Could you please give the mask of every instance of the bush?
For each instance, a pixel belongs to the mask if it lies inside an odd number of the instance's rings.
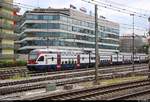
[[[26,66],[27,65],[26,61],[15,61],[17,62],[11,61],[7,61],[3,60],[5,61],[0,61],[0,67],[11,67],[22,66]]]
[[[25,61],[16,61],[16,65],[19,66],[26,66],[27,64],[27,62]]]

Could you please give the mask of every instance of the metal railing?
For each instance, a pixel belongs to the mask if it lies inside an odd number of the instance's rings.
[[[0,59],[10,58],[14,58],[16,56],[12,54],[0,54]]]
[[[0,48],[3,48],[14,49],[14,45],[8,44],[0,44]]]
[[[4,8],[12,10],[19,11],[21,9],[16,5],[14,5],[10,3],[4,2],[6,1],[1,0],[0,3],[0,7],[4,7]]]
[[[2,13],[1,11],[0,16],[1,17],[3,17],[11,20],[15,20],[16,21],[20,19],[18,16],[13,15],[6,13]]]
[[[15,28],[15,26],[13,24],[3,23],[1,21],[0,26],[1,28],[14,30]]]
[[[9,39],[13,40],[11,39],[16,40],[17,39],[17,35],[15,34],[11,34],[4,32],[0,32],[0,38]]]

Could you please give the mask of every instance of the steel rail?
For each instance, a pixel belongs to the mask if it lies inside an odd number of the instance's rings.
[[[18,92],[25,91],[35,89],[41,88],[45,88],[48,83],[56,83],[57,86],[68,84],[78,83],[87,81],[91,81],[94,80],[94,75],[92,75],[90,76],[79,77],[73,78],[61,79],[57,80],[53,80],[49,81],[50,80],[39,82],[31,83],[23,84],[8,86],[0,87],[0,95],[2,95]],[[112,74],[105,74],[98,76],[99,78],[100,79],[112,78]],[[141,71],[137,71],[137,73],[144,74],[144,75],[148,74],[146,69],[145,71],[144,69],[144,73]],[[129,76],[127,75],[132,73],[133,72],[129,72],[125,74],[124,77]],[[121,74],[123,74],[122,72]]]
[[[94,86],[90,88],[81,89],[73,90],[65,92],[58,93],[48,94],[48,93],[40,95],[41,96],[37,95],[38,96],[34,95],[36,96],[30,96],[22,98],[22,100],[65,100],[80,99],[93,96],[98,94],[99,95],[104,95],[104,94],[119,90],[127,89],[143,86],[150,85],[150,83],[148,79],[144,79],[146,80],[134,81],[125,82],[121,83],[112,85],[102,86],[95,86],[94,88]]]
[[[95,72],[91,70],[89,71],[85,70],[87,71],[85,71],[81,72],[83,71],[78,72],[66,73],[55,74],[44,76],[39,76],[26,79],[18,80],[13,80],[15,81],[10,80],[6,81],[8,80],[4,81],[6,80],[0,82],[0,87],[7,86],[9,86],[19,84],[29,83],[42,81],[49,80],[53,80],[64,79],[69,77],[70,78],[76,77],[87,76],[95,74],[93,73]],[[123,74],[125,74],[124,71],[120,71],[116,70],[117,71],[110,71],[110,70],[106,72],[101,73],[104,75],[108,73],[109,75],[109,73],[115,76],[116,74],[116,76],[120,74],[119,73],[123,72]],[[145,69],[146,71],[147,66],[143,66],[143,67],[140,66],[138,70],[141,69]],[[103,70],[101,69],[99,69],[99,73],[100,72]],[[130,70],[126,70],[128,71],[132,72]],[[103,69],[105,70],[106,70],[108,69]]]

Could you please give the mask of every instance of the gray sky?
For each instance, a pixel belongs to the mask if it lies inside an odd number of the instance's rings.
[[[18,3],[28,5],[28,8],[27,6],[25,7],[20,6],[21,10],[21,14],[23,14],[23,12],[27,10],[31,10],[31,8],[38,7],[45,8],[49,7],[56,8],[69,8],[70,4],[72,4],[77,7],[77,11],[78,9],[79,11],[80,7],[83,7],[87,9],[87,13],[89,13],[89,11],[92,11],[94,14],[94,6],[91,4],[84,2],[81,0],[14,0],[15,4]],[[106,19],[119,23],[120,23],[120,35],[127,34],[132,34],[132,29],[128,29],[131,28],[133,27],[131,26],[122,25],[125,24],[132,25],[132,17],[128,14],[120,13],[116,11],[112,10],[106,8],[98,7],[98,14],[106,17]],[[120,5],[119,7],[127,9],[141,13],[145,14],[150,15],[150,10],[149,3],[150,5],[150,0],[97,0],[95,1],[101,2],[105,2],[110,4],[114,3],[112,4],[116,3],[116,5]],[[147,32],[144,31],[147,27],[148,29],[148,22],[147,18],[143,18],[135,16],[135,28],[137,27],[139,28],[135,29],[135,33],[139,35],[142,35]],[[139,29],[141,30],[136,30]]]

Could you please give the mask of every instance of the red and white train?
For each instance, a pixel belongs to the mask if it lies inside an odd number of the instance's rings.
[[[91,52],[91,53],[84,52],[80,51],[76,51],[62,50],[42,49],[36,49],[34,50],[33,50],[29,53],[28,58],[27,68],[31,71],[49,71],[64,70],[80,68],[94,67],[95,65],[95,54]],[[127,64],[132,63],[132,54],[130,53],[116,53],[112,54],[104,53],[102,54],[100,54],[100,61],[99,59],[100,66],[109,65],[123,64]],[[146,54],[142,54],[138,53],[134,55],[134,62],[137,63],[143,63],[148,61],[148,57]]]

